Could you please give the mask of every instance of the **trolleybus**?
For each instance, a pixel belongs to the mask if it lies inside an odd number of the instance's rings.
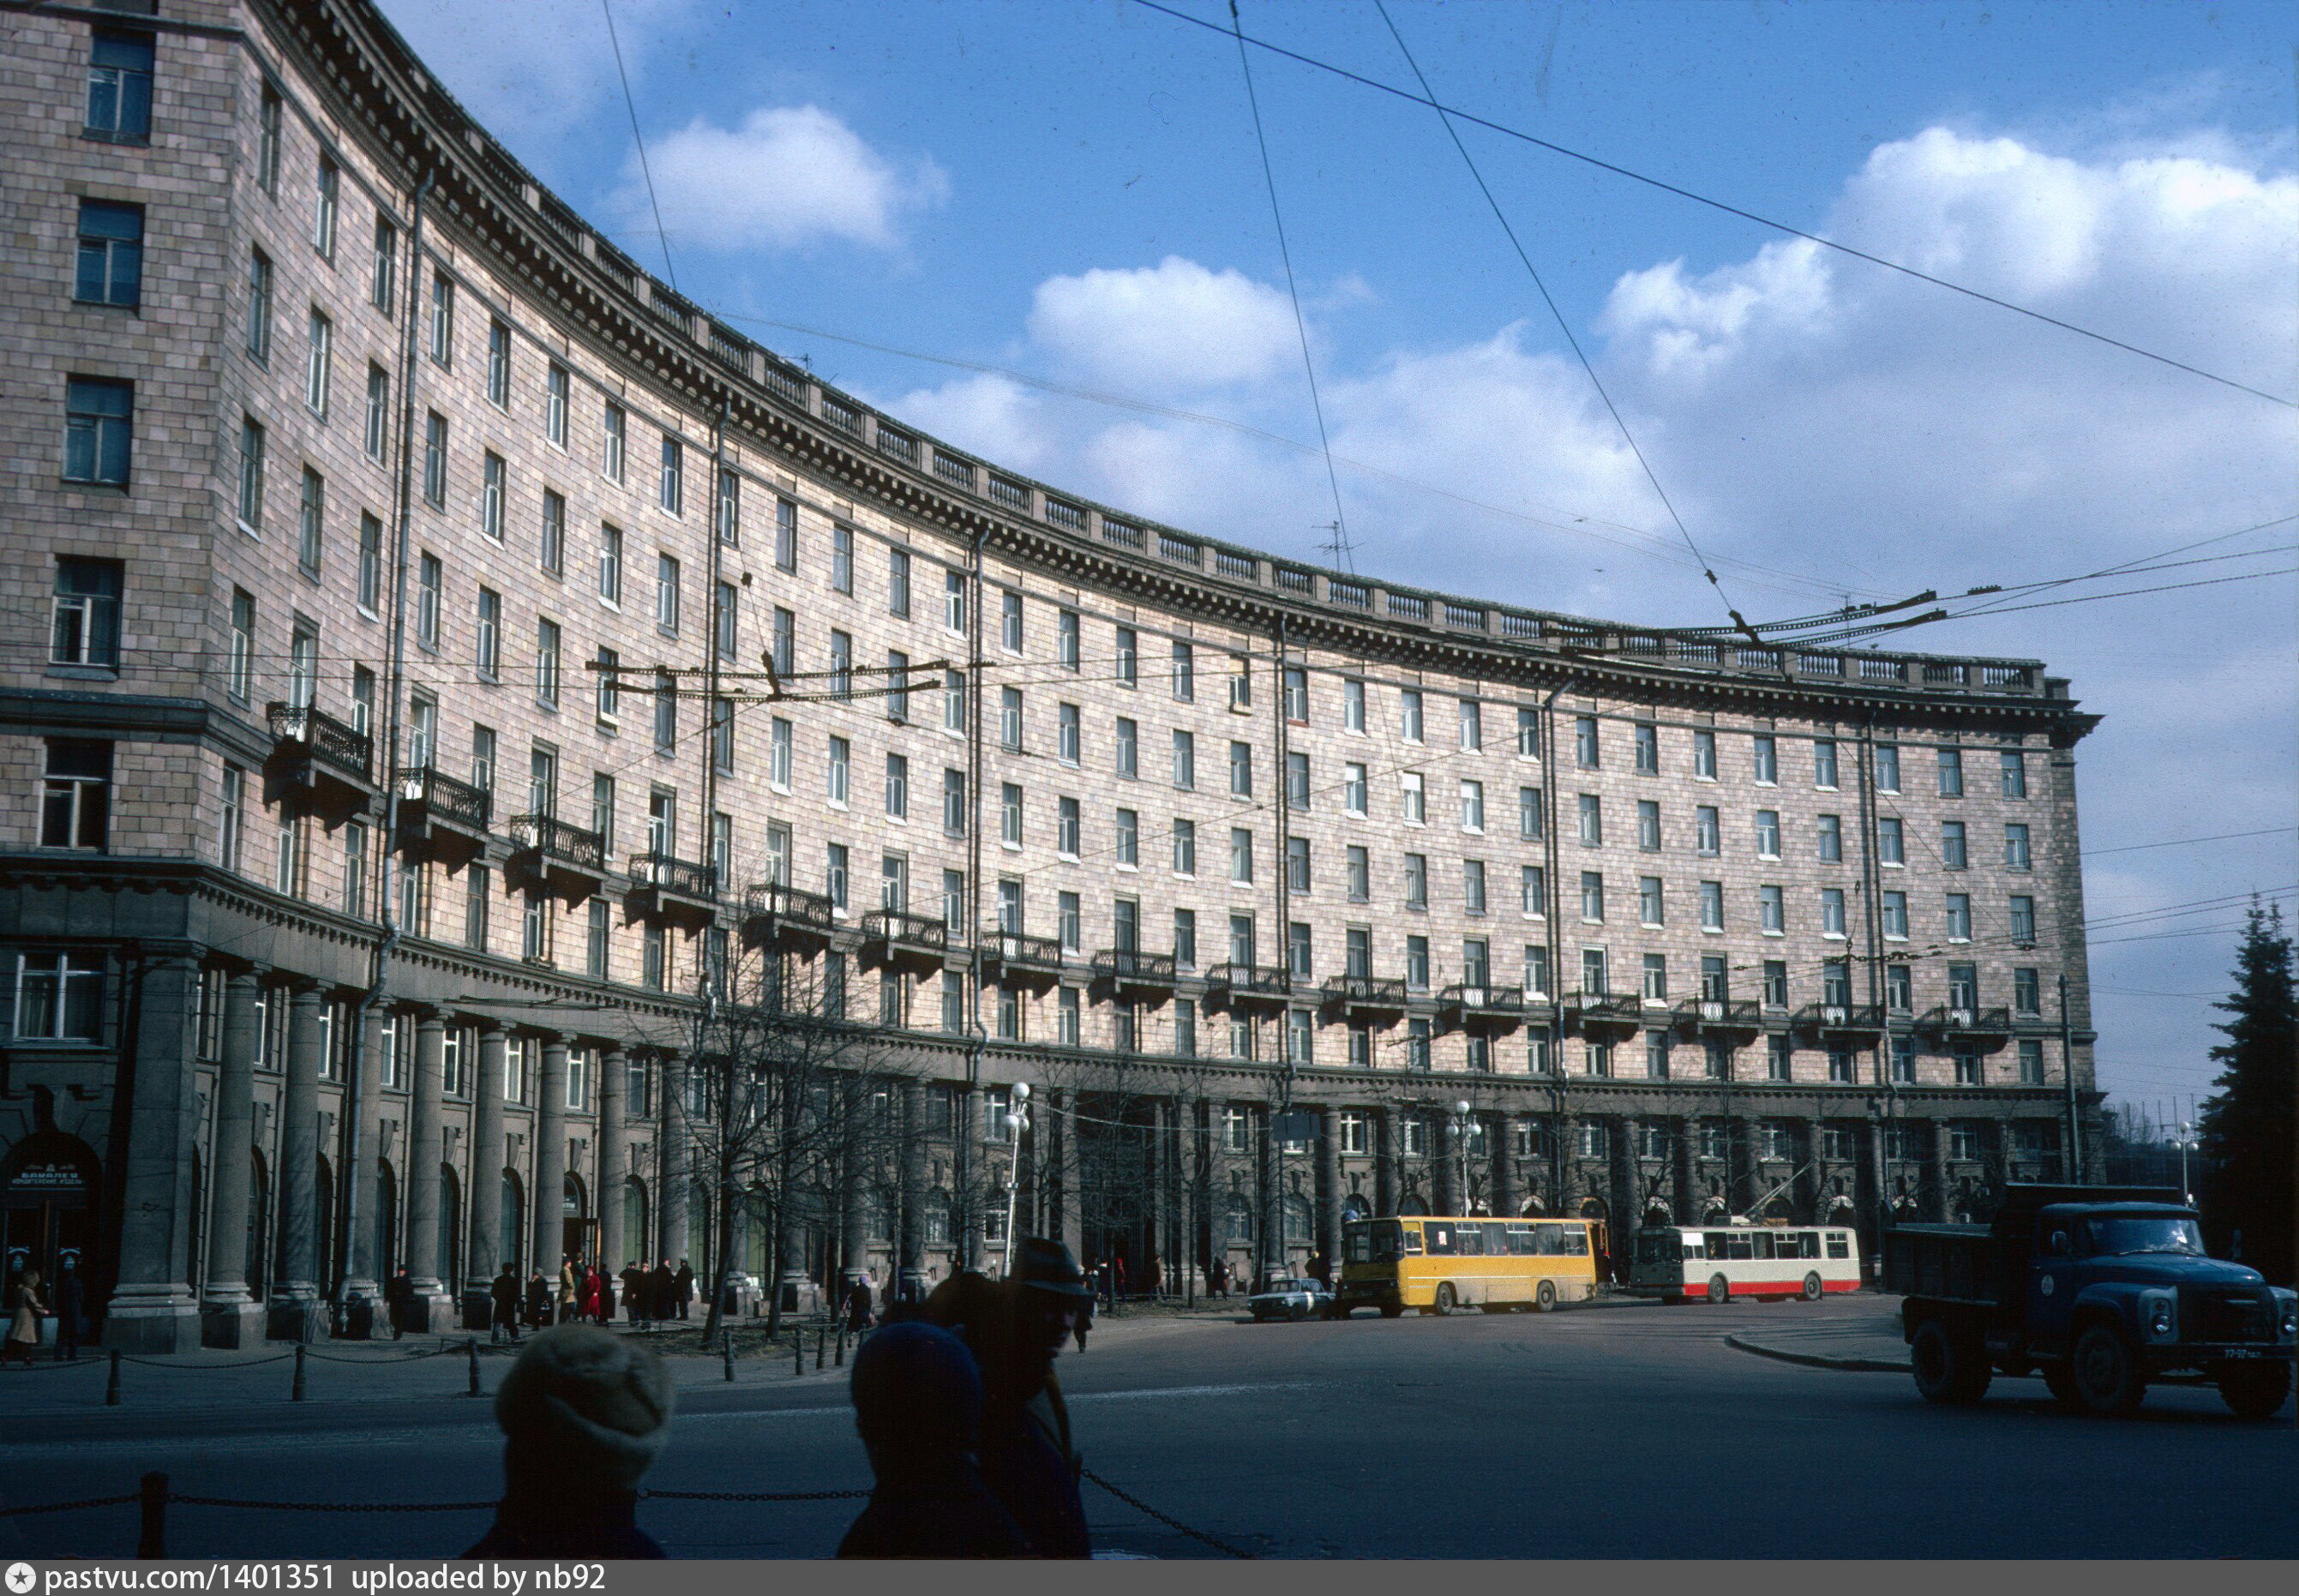
[[[1737,1298],[1800,1298],[1813,1301],[1826,1293],[1857,1290],[1863,1284],[1856,1234],[1847,1228],[1761,1226],[1736,1223],[1719,1227],[1648,1226],[1635,1233],[1629,1262],[1627,1290],[1678,1302],[1698,1297],[1717,1304]]]
[[[1473,1307],[1490,1312],[1548,1309],[1589,1298],[1597,1284],[1589,1219],[1414,1217],[1350,1220],[1343,1225],[1342,1266],[1332,1312],[1345,1318],[1357,1307],[1376,1306],[1384,1317],[1395,1318],[1408,1309],[1441,1315]]]

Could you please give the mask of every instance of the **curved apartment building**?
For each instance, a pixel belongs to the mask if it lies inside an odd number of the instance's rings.
[[[79,1255],[118,1345],[154,1349],[314,1333],[404,1264],[435,1326],[509,1266],[685,1257],[708,1278],[728,1206],[740,1297],[995,1257],[1007,1216],[1177,1288],[1218,1254],[1242,1268],[1332,1251],[1345,1215],[1420,1210],[1850,1218],[1863,1226],[1985,1208],[2003,1180],[2054,1175],[2096,1140],[2073,750],[2094,722],[2036,661],[1766,650],[1345,577],[1127,516],[960,453],[820,383],[660,285],[547,191],[449,97],[366,0],[124,0],[6,9],[10,356],[3,375],[9,618],[0,742],[15,801],[1,825],[0,1194],[12,1268]],[[822,1038],[857,1132],[806,1143],[776,1172],[723,1157],[729,1018]]]

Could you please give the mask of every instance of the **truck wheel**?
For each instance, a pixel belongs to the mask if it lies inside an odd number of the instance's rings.
[[[1554,1310],[1557,1303],[1557,1295],[1555,1283],[1548,1279],[1542,1279],[1537,1284],[1534,1306],[1538,1311],[1545,1313]]]
[[[1718,1274],[1709,1281],[1707,1290],[1707,1299],[1710,1303],[1722,1305],[1729,1301],[1730,1293],[1729,1282],[1723,1275]]]
[[[2041,1372],[2047,1388],[2062,1409],[2072,1411],[2081,1410],[2083,1403],[2070,1367],[2062,1361],[2044,1365]]]
[[[2145,1381],[2120,1330],[2107,1324],[2094,1324],[2079,1334],[2071,1362],[2072,1377],[2079,1401],[2087,1410],[2103,1417],[2126,1417],[2137,1409],[2144,1395]]]
[[[1307,1316],[1307,1305],[1296,1303],[1290,1308],[1288,1316],[1291,1321],[1298,1323],[1305,1320]]]
[[[2292,1371],[2289,1362],[2279,1360],[2225,1365],[2218,1371],[2215,1384],[2228,1407],[2238,1418],[2248,1421],[2266,1420],[2281,1408],[2291,1389]]]
[[[1926,1401],[1943,1405],[1971,1405],[1984,1397],[1992,1376],[1976,1338],[1954,1334],[1939,1319],[1929,1319],[1919,1326],[1911,1346],[1912,1368],[1919,1392]]]
[[[1802,1298],[1807,1301],[1818,1301],[1823,1294],[1823,1284],[1820,1276],[1815,1272],[1806,1274],[1802,1285]]]
[[[1457,1297],[1451,1282],[1439,1284],[1436,1289],[1434,1301],[1434,1310],[1439,1317],[1448,1316],[1454,1312],[1457,1305]]]

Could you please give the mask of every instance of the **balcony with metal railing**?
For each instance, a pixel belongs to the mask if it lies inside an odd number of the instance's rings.
[[[1930,1010],[1918,1023],[1919,1029],[1944,1039],[1960,1039],[2000,1041],[2008,1037],[2013,1028],[2008,1007],[1980,1008],[1950,1005]]]
[[[273,744],[267,764],[269,795],[275,801],[292,795],[336,819],[366,810],[375,796],[371,736],[307,704],[275,701],[268,705],[267,715]]]
[[[1282,1008],[1290,1000],[1292,992],[1290,976],[1283,967],[1267,967],[1239,962],[1224,962],[1213,966],[1207,973],[1208,998],[1218,1006]]]
[[[1634,1031],[1645,1024],[1642,1000],[1635,993],[1613,993],[1580,991],[1567,994],[1564,1001],[1565,1025],[1584,1034]]]
[[[1122,948],[1103,950],[1094,954],[1091,966],[1095,980],[1105,984],[1112,995],[1120,1002],[1163,1003],[1174,995],[1178,977],[1175,955]]]
[[[1764,1029],[1762,1006],[1755,999],[1695,998],[1678,1004],[1674,1015],[1679,1027],[1690,1035],[1708,1037],[1745,1039],[1759,1034]]]
[[[829,944],[834,926],[834,904],[830,897],[770,882],[751,885],[744,893],[741,928],[747,945],[784,951],[817,951]]]
[[[626,914],[635,919],[658,919],[686,928],[698,928],[714,919],[718,909],[715,870],[711,866],[652,852],[633,857],[624,895]]]
[[[1406,979],[1348,974],[1329,977],[1322,987],[1323,1002],[1349,1024],[1370,1023],[1390,1024],[1402,1017],[1408,1006],[1408,990]]]
[[[398,832],[401,842],[413,858],[443,862],[450,870],[457,869],[484,850],[488,840],[493,800],[488,793],[429,767],[402,770],[396,777]]]
[[[1059,984],[1064,970],[1064,952],[1057,938],[1001,929],[987,934],[980,943],[984,980],[1008,988],[1043,991]]]
[[[864,914],[861,923],[865,961],[884,968],[923,974],[942,968],[948,947],[947,926],[943,920],[894,909],[879,909]]]
[[[1805,1006],[1794,1015],[1795,1028],[1821,1037],[1872,1038],[1883,1030],[1883,1011],[1880,1006],[1822,1002]]]
[[[1440,1018],[1452,1028],[1491,1032],[1504,1032],[1521,1027],[1526,1018],[1523,990],[1518,986],[1497,986],[1482,984],[1459,983],[1445,987],[1439,996]]]
[[[607,875],[603,838],[600,833],[578,827],[546,814],[530,813],[512,817],[505,825],[512,846],[506,869],[507,885],[531,884],[572,904],[585,900],[604,888]]]

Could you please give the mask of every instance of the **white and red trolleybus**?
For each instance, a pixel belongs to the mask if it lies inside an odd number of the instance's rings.
[[[1699,1297],[1717,1304],[1736,1298],[1800,1298],[1814,1301],[1825,1293],[1855,1291],[1863,1284],[1856,1234],[1847,1228],[1734,1225],[1710,1227],[1649,1226],[1636,1232],[1631,1254],[1628,1290],[1678,1302]]]

